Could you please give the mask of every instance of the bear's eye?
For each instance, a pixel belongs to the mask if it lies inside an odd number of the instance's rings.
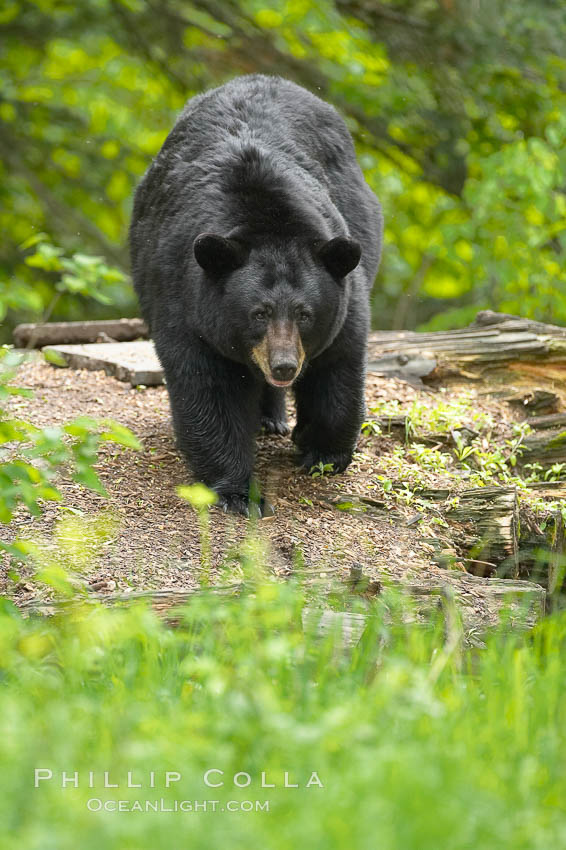
[[[296,317],[299,322],[308,322],[311,318],[311,314],[303,308],[298,308],[296,312]]]
[[[257,309],[252,312],[252,319],[259,322],[266,320],[270,314],[270,309],[266,307],[267,308],[261,308]]]

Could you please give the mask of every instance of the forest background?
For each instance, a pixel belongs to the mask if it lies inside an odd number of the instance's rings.
[[[479,309],[488,308],[566,324],[566,6],[547,0],[395,0],[379,2],[372,0],[193,0],[5,0],[0,11],[0,311],[5,343],[15,322],[44,319],[70,320],[135,315],[137,308],[128,274],[127,231],[134,189],[189,97],[239,74],[258,72],[288,76],[334,104],[347,120],[367,179],[382,201],[386,219],[384,259],[372,297],[375,327],[443,329],[467,324]]]

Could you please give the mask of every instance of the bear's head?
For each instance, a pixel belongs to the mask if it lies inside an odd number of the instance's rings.
[[[276,387],[288,387],[299,376],[304,364],[324,351],[332,342],[340,330],[346,317],[351,288],[348,276],[357,266],[361,257],[361,246],[351,238],[340,235],[329,240],[309,239],[247,241],[211,233],[201,233],[194,242],[194,256],[204,274],[203,288],[212,298],[206,298],[208,317],[204,322],[208,330],[209,341],[225,356],[261,370],[267,382]]]

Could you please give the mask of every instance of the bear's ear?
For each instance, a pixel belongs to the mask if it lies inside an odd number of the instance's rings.
[[[361,257],[361,246],[355,240],[342,237],[336,237],[327,242],[319,249],[318,254],[326,269],[336,278],[343,278],[357,266]]]
[[[235,270],[244,264],[248,255],[248,250],[242,243],[211,233],[201,233],[195,240],[193,246],[195,257],[199,265],[206,271],[214,275],[222,275]]]

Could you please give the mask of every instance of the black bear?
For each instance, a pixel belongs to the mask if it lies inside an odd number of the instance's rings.
[[[350,464],[364,413],[366,344],[369,326],[369,295],[381,256],[382,218],[379,202],[364,180],[347,127],[334,108],[298,85],[278,77],[247,75],[190,99],[136,192],[130,236],[134,285],[166,377],[177,443],[197,478],[216,491],[222,508],[247,514],[255,451],[255,435],[262,425],[269,431],[286,434],[285,388],[293,386],[298,421],[292,435],[306,470],[321,462],[339,473]]]

